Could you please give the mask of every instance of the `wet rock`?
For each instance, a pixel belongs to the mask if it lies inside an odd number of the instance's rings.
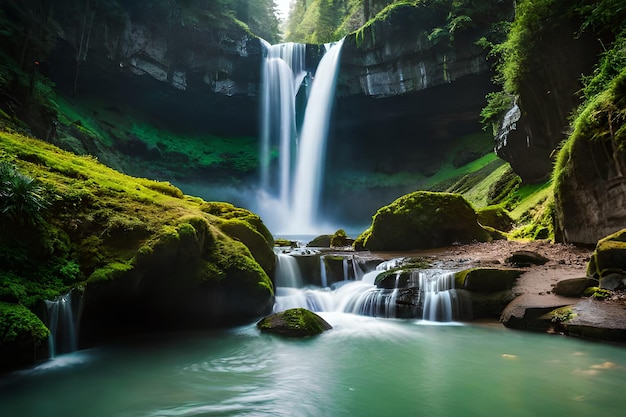
[[[553,292],[558,295],[566,297],[578,297],[582,296],[586,288],[591,287],[598,286],[598,281],[594,279],[584,278],[573,278],[571,279],[566,279],[558,282],[554,287]]]
[[[476,292],[492,292],[510,290],[523,271],[512,269],[488,268],[474,268],[456,273],[455,278],[457,288],[462,288],[469,291]]]
[[[257,323],[257,327],[263,332],[278,334],[283,336],[299,338],[317,335],[333,327],[317,314],[303,308],[295,308],[273,314],[262,319]]]
[[[552,295],[537,296],[529,294],[524,294],[514,299],[503,311],[500,320],[504,326],[515,329],[537,331],[547,331],[553,328],[554,324],[548,313],[571,304],[568,299]]]
[[[625,307],[622,303],[602,301],[589,298],[579,302],[574,306],[573,310],[576,315],[570,320],[565,323],[565,333],[570,336],[576,336],[589,339],[616,342],[626,342],[626,311]]]

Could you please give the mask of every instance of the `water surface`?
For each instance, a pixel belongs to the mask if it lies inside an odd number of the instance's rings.
[[[63,355],[34,369],[13,374],[0,379],[0,415],[61,417],[218,416],[499,416],[515,417],[618,416],[626,409],[626,397],[618,394],[626,378],[626,348],[558,336],[525,333],[476,325],[434,325],[428,322],[373,318],[341,313],[321,313],[335,328],[318,337],[301,340],[292,340],[259,333],[253,325],[223,332],[157,336]]]

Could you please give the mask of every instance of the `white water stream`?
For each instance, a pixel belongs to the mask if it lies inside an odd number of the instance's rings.
[[[305,285],[303,275],[311,275],[311,271],[303,274],[298,264],[299,253],[294,256],[283,253],[278,255],[278,265],[275,277],[276,287],[276,301],[274,307],[275,312],[300,307],[317,312],[332,312],[349,313],[374,317],[394,318],[399,316],[398,296],[403,288],[411,287],[419,293],[411,299],[415,304],[413,309],[418,318],[430,321],[448,322],[466,318],[469,307],[457,293],[454,287],[454,272],[438,270],[416,270],[409,272],[411,285],[400,285],[401,271],[395,272],[395,285],[391,288],[379,288],[374,282],[381,273],[397,267],[401,264],[402,258],[381,262],[374,271],[363,272],[353,255],[346,255],[340,260],[343,279],[329,282],[330,271],[324,255],[319,256],[319,279],[308,279],[320,285]],[[351,270],[349,262],[354,266]]]
[[[263,67],[262,131],[260,185],[257,210],[273,232],[281,234],[303,233],[320,234],[318,216],[324,169],[327,138],[338,70],[342,41],[327,46],[327,51],[321,60],[313,77],[308,77],[312,84],[308,98],[301,132],[297,132],[295,98],[306,76],[304,58],[306,50],[305,45],[292,43],[276,45],[263,44],[267,51]]]

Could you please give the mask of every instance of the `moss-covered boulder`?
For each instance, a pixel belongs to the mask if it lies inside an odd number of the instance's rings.
[[[489,206],[477,210],[478,222],[483,226],[488,226],[500,231],[507,232],[511,230],[514,224],[514,221],[507,210],[500,206]]]
[[[332,329],[331,325],[318,315],[304,308],[295,308],[273,314],[262,319],[257,323],[257,327],[263,332],[278,334],[282,336],[299,338],[318,335],[327,330]]]
[[[467,243],[473,241],[490,241],[490,235],[477,223],[477,215],[473,208],[461,195],[455,194],[418,191],[401,197],[389,205],[379,209],[374,216],[371,227],[360,235],[355,241],[354,246],[356,250],[377,250],[384,251],[422,249],[446,246],[455,243]]]
[[[31,309],[44,299],[51,299],[77,286],[84,287],[79,346],[89,345],[120,333],[153,330],[205,329],[211,327],[254,321],[271,311],[274,299],[273,288],[268,272],[274,268],[273,238],[260,218],[249,211],[224,203],[209,203],[199,198],[187,196],[172,184],[127,176],[105,166],[92,157],[77,156],[35,139],[0,131],[0,156],[21,174],[40,182],[43,198],[37,222],[29,222],[29,233],[8,233],[6,227],[14,222],[0,222],[0,254],[3,268],[0,272],[0,299],[22,304]]]
[[[476,292],[493,292],[507,290],[511,289],[523,271],[515,269],[485,268],[475,268],[471,269],[465,270],[456,273],[455,278],[456,288],[462,288],[469,291]]]
[[[259,216],[245,209],[237,207],[229,203],[221,202],[208,202],[201,205],[201,210],[216,216],[224,221],[216,223],[220,229],[229,236],[244,243],[248,248],[255,259],[267,274],[271,275],[275,265],[276,259],[273,249],[275,243],[272,235]]]
[[[600,240],[599,240],[587,266],[587,276],[591,278],[599,279],[602,287],[603,278],[613,274],[618,274],[622,275],[626,274],[626,229],[623,229]]]
[[[27,308],[19,304],[0,302],[0,372],[6,371],[33,364],[38,359],[45,357],[45,349],[49,331],[39,318]]]

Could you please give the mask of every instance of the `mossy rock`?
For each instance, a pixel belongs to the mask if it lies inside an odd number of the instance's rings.
[[[463,289],[473,292],[492,292],[510,290],[523,271],[514,269],[484,268],[474,268],[455,273],[455,278],[456,288]]]
[[[587,268],[587,276],[593,278],[600,279],[604,276],[621,271],[626,271],[626,229],[621,230],[602,239],[598,242],[589,262]]]
[[[238,240],[246,245],[255,259],[268,275],[274,270],[276,259],[273,248],[260,232],[258,232],[249,222],[238,219],[231,219],[219,224],[220,229],[229,236]]]
[[[328,248],[332,245],[331,244],[332,235],[319,235],[309,242],[308,241],[307,247],[311,247]]]
[[[514,224],[514,221],[507,210],[500,206],[489,206],[477,210],[478,223],[483,226],[487,226],[503,232],[507,232],[511,230]]]
[[[295,308],[273,314],[262,319],[257,323],[257,327],[263,332],[272,333],[288,337],[300,338],[318,335],[327,330],[332,329],[331,325],[318,315],[304,308]]]
[[[46,344],[49,331],[41,320],[32,312],[27,308],[19,304],[0,302],[0,371],[6,371],[33,364],[38,357],[43,358],[44,354],[41,350]]]
[[[379,209],[374,216],[371,227],[360,235],[355,241],[354,246],[356,250],[376,250],[385,251],[423,249],[447,246],[456,243],[466,243],[474,241],[487,241],[491,240],[489,233],[478,224],[476,213],[471,205],[459,194],[441,193],[418,191],[401,197],[389,205]]]
[[[330,242],[330,246],[339,248],[342,247],[349,247],[354,243],[354,239],[349,238],[346,233],[344,229],[338,229],[331,237]]]

